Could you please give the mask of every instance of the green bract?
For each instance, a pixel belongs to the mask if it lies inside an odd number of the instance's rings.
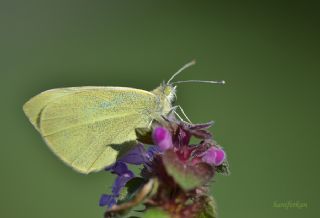
[[[202,185],[209,181],[212,177],[214,173],[214,171],[213,167],[208,164],[204,163],[200,163],[193,165],[188,165],[188,163],[183,163],[183,162],[179,160],[178,156],[171,150],[168,150],[163,156],[163,162],[168,174],[173,177],[176,182],[185,190],[190,190]]]

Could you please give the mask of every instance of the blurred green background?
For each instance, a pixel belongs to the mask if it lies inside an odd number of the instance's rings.
[[[216,176],[211,190],[217,201],[219,214],[221,218],[248,217],[319,217],[319,117],[320,29],[319,4],[308,1],[142,1],[119,0],[63,1],[9,1],[0,0],[0,49],[1,101],[0,217],[12,218],[25,217],[39,218],[76,217],[101,217],[105,209],[98,206],[100,194],[109,192],[114,177],[104,172],[85,176],[77,173],[67,167],[52,154],[22,112],[22,105],[31,97],[45,90],[53,88],[84,85],[125,86],[151,90],[167,79],[181,66],[192,59],[197,59],[197,65],[180,75],[177,79],[188,79],[227,80],[226,86],[199,84],[181,84],[178,89],[178,102],[194,122],[205,122],[213,119],[216,123],[212,129],[216,140],[227,150],[232,172],[230,177]],[[273,207],[274,202],[283,202],[298,201],[308,204],[306,209],[287,209]]]

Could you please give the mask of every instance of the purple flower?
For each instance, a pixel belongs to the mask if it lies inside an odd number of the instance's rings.
[[[99,206],[105,206],[107,205],[110,209],[115,203],[116,205],[116,198],[112,195],[108,195],[105,194],[101,195],[99,203]]]
[[[112,193],[111,195],[107,195],[103,194],[100,199],[99,204],[101,206],[105,206],[106,204],[109,208],[116,204],[116,201],[120,194],[121,190],[125,187],[126,183],[134,177],[134,173],[130,170],[129,170],[127,166],[124,162],[118,161],[113,165],[111,166],[106,168],[106,171],[111,171],[111,173],[118,175],[112,187]]]
[[[158,146],[151,146],[146,150],[142,144],[138,144],[128,152],[125,154],[114,164],[110,166],[105,169],[107,171],[111,171],[111,173],[118,175],[112,187],[112,194],[108,195],[102,194],[99,203],[100,206],[106,206],[106,205],[110,208],[116,203],[120,193],[127,183],[129,181],[134,177],[134,173],[130,170],[128,168],[127,164],[141,165],[142,164],[146,169],[150,170],[150,166],[152,161],[155,154],[161,152]]]
[[[121,157],[118,161],[124,162],[130,164],[139,165],[145,163],[148,159],[148,155],[146,152],[143,144],[138,144]]]
[[[221,173],[226,172],[228,168],[225,151],[218,146],[207,129],[212,125],[212,122],[201,124],[191,124],[179,121],[173,118],[167,117],[163,118],[168,122],[163,126],[158,125],[151,131],[145,130],[137,131],[137,138],[138,144],[119,158],[115,164],[105,169],[117,175],[117,177],[112,187],[112,194],[108,195],[102,194],[100,201],[100,206],[108,206],[109,208],[104,217],[110,217],[109,215],[113,213],[117,214],[120,210],[124,211],[138,203],[134,197],[140,190],[142,191],[146,181],[151,181],[155,178],[157,182],[157,188],[151,193],[147,192],[142,195],[149,197],[144,198],[144,203],[147,208],[155,206],[181,217],[195,217],[206,207],[206,203],[209,198],[207,194],[207,186],[216,172]],[[140,177],[135,177],[132,171],[129,170],[127,164],[140,165],[142,166]],[[121,198],[121,202],[116,205],[121,191],[126,185],[128,193],[125,198]],[[199,139],[199,142],[195,144],[189,144],[192,137]]]
[[[162,153],[161,147],[154,145],[151,146],[147,149],[146,150],[143,144],[138,144],[128,152],[120,158],[117,162],[123,162],[129,164],[140,165],[149,166],[151,163],[153,159],[154,155],[159,154],[157,153]]]

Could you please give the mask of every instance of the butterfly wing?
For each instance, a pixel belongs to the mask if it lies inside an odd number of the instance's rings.
[[[78,88],[69,88],[49,90],[38,95],[25,104],[24,110],[31,122],[40,133],[53,152],[68,165],[82,173],[87,173],[100,170],[111,164],[115,161],[123,143],[136,140],[135,132],[135,128],[142,127],[147,127],[152,119],[152,115],[157,109],[157,99],[155,95],[149,92],[137,89],[116,87],[80,87]]]
[[[30,121],[38,131],[40,131],[39,126],[40,119],[40,114],[43,108],[47,105],[52,101],[67,94],[74,93],[76,88],[61,88],[59,89],[53,89],[43,92],[40,94],[34,97],[24,104],[23,109]]]

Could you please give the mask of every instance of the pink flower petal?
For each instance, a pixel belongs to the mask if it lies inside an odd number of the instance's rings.
[[[157,127],[153,132],[153,140],[156,145],[158,145],[161,150],[164,151],[172,147],[173,146],[172,142],[172,138],[170,132],[165,128],[161,127]]]
[[[216,151],[215,163],[213,163],[217,166],[221,165],[225,159],[225,155],[226,156],[224,151],[221,149],[216,149],[215,153]]]
[[[225,159],[225,153],[222,149],[214,147],[212,147],[208,149],[205,154],[202,158],[202,160],[210,164],[215,164],[213,165],[218,166],[222,164]]]

